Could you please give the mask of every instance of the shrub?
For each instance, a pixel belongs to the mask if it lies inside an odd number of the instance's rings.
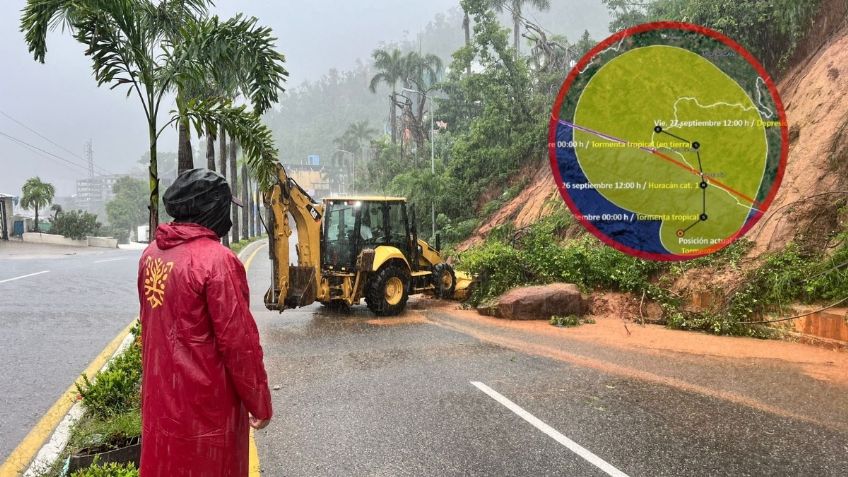
[[[461,255],[461,261],[458,266],[478,277],[478,283],[474,288],[470,298],[471,303],[476,305],[487,298],[497,296],[512,288],[530,282],[530,277],[525,267],[525,256],[521,251],[508,244],[496,241],[491,241],[481,246],[467,251]]]
[[[123,464],[111,463],[100,465],[96,463],[89,467],[77,471],[70,477],[139,477],[139,472],[133,463]]]
[[[98,372],[92,381],[86,376],[82,375],[82,382],[76,383],[76,388],[81,396],[87,412],[98,418],[106,418],[128,412],[139,407],[140,400],[139,389],[141,378],[141,350],[138,344],[134,343],[121,355],[115,358],[106,370]]]
[[[97,235],[101,227],[96,215],[80,210],[63,212],[59,213],[51,220],[52,225],[51,232],[76,240],[82,240],[89,236],[93,236]]]
[[[550,322],[551,325],[562,327],[574,327],[579,326],[583,324],[594,324],[597,322],[592,318],[588,317],[584,318],[579,317],[575,315],[561,316],[555,316],[557,315],[551,317]]]

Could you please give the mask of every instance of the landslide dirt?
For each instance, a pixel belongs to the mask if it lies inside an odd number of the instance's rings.
[[[791,241],[796,241],[811,247],[826,247],[828,235],[842,225],[839,211],[848,190],[845,180],[848,176],[848,23],[843,20],[840,27],[808,58],[796,66],[779,84],[779,89],[786,108],[790,132],[790,152],[781,187],[767,214],[748,235],[755,243],[754,256],[767,251],[781,248]]]
[[[458,245],[456,250],[461,251],[482,243],[492,230],[507,223],[512,223],[517,230],[531,225],[542,218],[565,206],[559,195],[547,161],[534,161],[519,172],[518,177],[531,177],[530,182],[518,195],[489,217],[469,238]]]

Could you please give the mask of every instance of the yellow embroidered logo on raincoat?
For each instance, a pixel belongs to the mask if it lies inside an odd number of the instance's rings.
[[[164,304],[166,283],[168,277],[173,268],[173,262],[163,263],[160,257],[154,260],[151,256],[146,258],[144,277],[144,294],[151,307],[154,309]]]

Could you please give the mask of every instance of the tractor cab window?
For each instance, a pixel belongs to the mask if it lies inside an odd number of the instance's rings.
[[[352,266],[353,260],[353,248],[355,241],[355,231],[356,213],[359,206],[357,203],[337,202],[331,202],[325,215],[324,230],[325,246],[323,252],[322,262],[335,268]]]
[[[407,217],[404,203],[400,202],[388,202],[388,213],[389,231],[388,244],[396,247],[403,251],[409,252],[409,232],[407,226]]]
[[[386,232],[384,210],[385,203],[381,202],[370,202],[363,204],[362,209],[360,232],[360,237],[363,247],[367,248],[386,243]]]

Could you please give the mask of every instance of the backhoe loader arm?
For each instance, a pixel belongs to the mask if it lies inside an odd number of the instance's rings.
[[[288,177],[283,166],[279,162],[276,166],[276,182],[264,195],[264,200],[268,213],[269,225],[269,251],[273,266],[273,282],[264,298],[266,309],[282,311],[287,308],[309,305],[316,300],[320,284],[320,247],[321,221],[325,206],[316,202],[292,178]],[[289,220],[289,215],[294,220],[297,234],[297,265],[290,266],[290,251],[289,238],[292,233]]]

